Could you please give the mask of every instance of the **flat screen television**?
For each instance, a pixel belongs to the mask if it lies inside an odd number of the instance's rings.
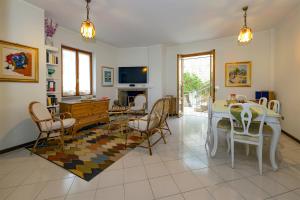
[[[119,67],[118,70],[119,83],[121,84],[142,83],[147,83],[148,75],[148,67],[144,66],[138,66],[134,67]]]

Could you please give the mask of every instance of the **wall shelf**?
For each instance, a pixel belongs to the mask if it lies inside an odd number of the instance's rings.
[[[59,50],[57,47],[56,47],[45,45],[45,47],[46,51],[57,52],[58,54]]]
[[[58,104],[61,100],[61,78],[60,71],[61,73],[59,58],[59,50],[57,47],[47,46],[46,44],[45,48],[46,54],[46,66],[45,64],[46,70],[46,92],[47,96],[46,103],[47,107],[52,113],[57,114],[59,111],[58,107],[59,108]],[[55,72],[50,75],[49,77],[48,70],[54,68],[55,68]],[[48,87],[52,87],[55,91],[48,91]],[[53,87],[54,84],[54,89]]]
[[[51,66],[56,67],[60,65],[58,64],[46,63],[47,66]]]

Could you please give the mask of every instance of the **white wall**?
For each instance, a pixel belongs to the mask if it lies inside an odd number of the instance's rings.
[[[281,102],[282,108],[282,115],[286,118],[282,122],[282,128],[289,133],[300,140],[300,119],[299,115],[300,111],[300,46],[300,7],[298,7],[288,16],[279,24],[275,30],[275,66],[274,75],[275,73],[274,84],[275,89],[278,98]]]
[[[116,63],[116,48],[110,45],[97,41],[87,41],[82,38],[80,34],[64,28],[59,26],[54,36],[54,46],[59,47],[61,51],[61,45],[63,45],[83,50],[88,51],[93,53],[93,93],[99,98],[106,96],[110,97],[111,101],[117,98],[115,90],[110,87],[102,87],[101,68],[103,66],[115,67]]]
[[[163,52],[163,45],[152,45],[154,46],[144,47],[122,48],[117,49],[117,67],[134,66],[149,66],[148,76],[149,75],[148,84],[145,86],[142,84],[136,84],[136,87],[144,87],[148,87],[148,108],[151,108],[156,100],[162,97],[162,86]],[[117,84],[118,87],[128,87],[128,84]],[[117,77],[116,80],[117,82]]]
[[[164,87],[164,94],[177,95],[176,75],[177,71],[177,54],[186,54],[209,51],[215,49],[216,51],[216,70],[215,74],[216,84],[220,89],[216,93],[216,99],[224,99],[231,93],[243,94],[251,98],[255,98],[255,90],[272,90],[273,88],[272,80],[271,51],[271,31],[255,32],[254,34],[254,40],[246,46],[239,46],[237,43],[237,36],[223,38],[219,39],[196,42],[196,43],[183,44],[166,47],[166,53],[163,83]],[[225,63],[230,62],[237,62],[240,61],[252,61],[252,87],[248,88],[231,88],[225,87]]]
[[[37,137],[37,131],[30,118],[28,111],[28,106],[31,101],[38,101],[45,102],[46,98],[45,73],[44,29],[44,11],[21,0],[0,0],[0,25],[1,29],[0,34],[0,40],[3,40],[39,48],[39,83],[18,83],[0,82],[0,125],[1,129],[0,134],[0,150],[4,149],[24,143],[32,141]]]

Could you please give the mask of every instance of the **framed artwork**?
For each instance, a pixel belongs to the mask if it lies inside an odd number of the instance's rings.
[[[112,87],[114,84],[114,68],[108,67],[103,66],[102,69],[102,86],[107,87]]]
[[[38,82],[39,80],[38,76],[39,64],[38,62],[39,56],[38,48],[35,48],[23,45],[8,42],[0,40],[0,81],[5,82]]]
[[[244,62],[226,63],[225,66],[225,86],[228,87],[251,87],[251,70],[252,64],[249,60],[248,62]]]

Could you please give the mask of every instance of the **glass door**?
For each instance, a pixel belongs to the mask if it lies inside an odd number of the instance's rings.
[[[184,93],[183,88],[184,90],[183,79],[183,72],[182,63],[183,61],[181,55],[178,55],[177,58],[177,91],[177,109],[178,117],[181,117],[183,115],[184,103]]]

